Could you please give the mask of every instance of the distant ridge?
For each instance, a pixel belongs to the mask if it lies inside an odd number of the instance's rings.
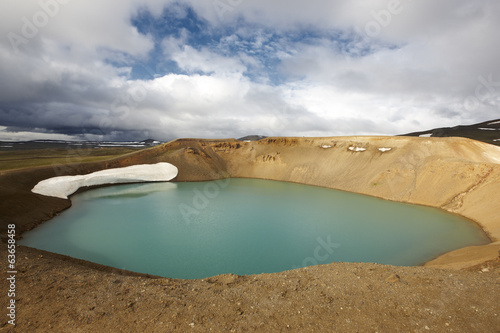
[[[259,140],[267,138],[267,136],[257,135],[250,135],[237,139],[240,141],[259,141]]]
[[[147,139],[140,142],[140,143],[145,145],[148,146],[154,146],[160,144],[161,142],[157,140],[151,139]]]
[[[463,137],[472,139],[495,145],[500,146],[500,119],[497,119],[470,125],[461,125],[453,127],[446,127],[404,134],[401,136],[419,136],[442,137]]]
[[[74,141],[52,140],[43,140],[21,141],[16,142],[6,141],[0,141],[0,150],[27,150],[50,149],[80,149],[84,148],[89,149],[108,147],[107,148],[119,147],[134,148],[140,149],[155,146],[161,144],[159,140],[147,139],[148,140],[138,141]]]

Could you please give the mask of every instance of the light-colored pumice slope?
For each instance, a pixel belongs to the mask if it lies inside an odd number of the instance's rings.
[[[79,188],[84,187],[111,184],[142,182],[151,182],[168,181],[176,177],[178,173],[178,169],[170,163],[158,163],[151,165],[136,165],[127,167],[104,170],[99,171],[84,175],[66,176],[53,177],[39,182],[32,190],[34,193],[66,199],[70,195],[77,191]]]
[[[224,142],[184,141],[184,152],[198,159],[223,160],[227,176],[259,178],[303,183],[365,194],[391,200],[438,207],[476,221],[488,234],[494,243],[486,246],[471,247],[453,252],[427,264],[459,268],[469,266],[497,256],[500,248],[500,215],[498,211],[500,194],[500,147],[462,138],[369,137],[331,137],[327,138],[269,138],[256,142],[228,141]]]

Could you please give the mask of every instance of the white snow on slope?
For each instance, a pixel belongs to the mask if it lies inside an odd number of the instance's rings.
[[[495,131],[498,129],[494,128],[477,128],[480,130],[490,130]]]
[[[392,148],[378,148],[379,151],[384,152],[392,150]]]
[[[178,173],[178,168],[169,163],[159,163],[150,165],[137,165],[120,168],[108,169],[99,171],[85,175],[65,176],[55,177],[40,181],[32,190],[32,192],[44,195],[66,199],[81,187],[110,184],[168,181],[176,177]]]
[[[349,150],[357,152],[362,152],[367,150],[367,148],[357,147],[351,147],[353,146],[349,147]]]

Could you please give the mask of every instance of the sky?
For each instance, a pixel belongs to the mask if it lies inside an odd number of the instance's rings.
[[[0,5],[0,140],[18,141],[39,139],[124,141],[152,138],[166,141],[181,137],[212,138],[236,138],[251,134],[283,136],[394,135],[440,127],[474,123],[500,118],[500,0],[359,0],[355,1],[313,0],[100,0],[43,0],[35,1],[1,0]]]

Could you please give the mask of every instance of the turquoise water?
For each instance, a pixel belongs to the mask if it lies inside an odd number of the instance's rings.
[[[474,224],[460,217],[432,208],[387,201],[366,196],[323,188],[291,183],[250,179],[229,179],[212,182],[136,184],[115,186],[91,190],[72,197],[73,207],[35,229],[24,234],[20,244],[71,256],[122,269],[175,278],[202,278],[225,273],[246,274],[277,272],[311,265],[331,263],[335,261],[352,262],[372,262],[397,265],[418,265],[442,253],[466,246],[485,244],[489,242],[485,234]]]

